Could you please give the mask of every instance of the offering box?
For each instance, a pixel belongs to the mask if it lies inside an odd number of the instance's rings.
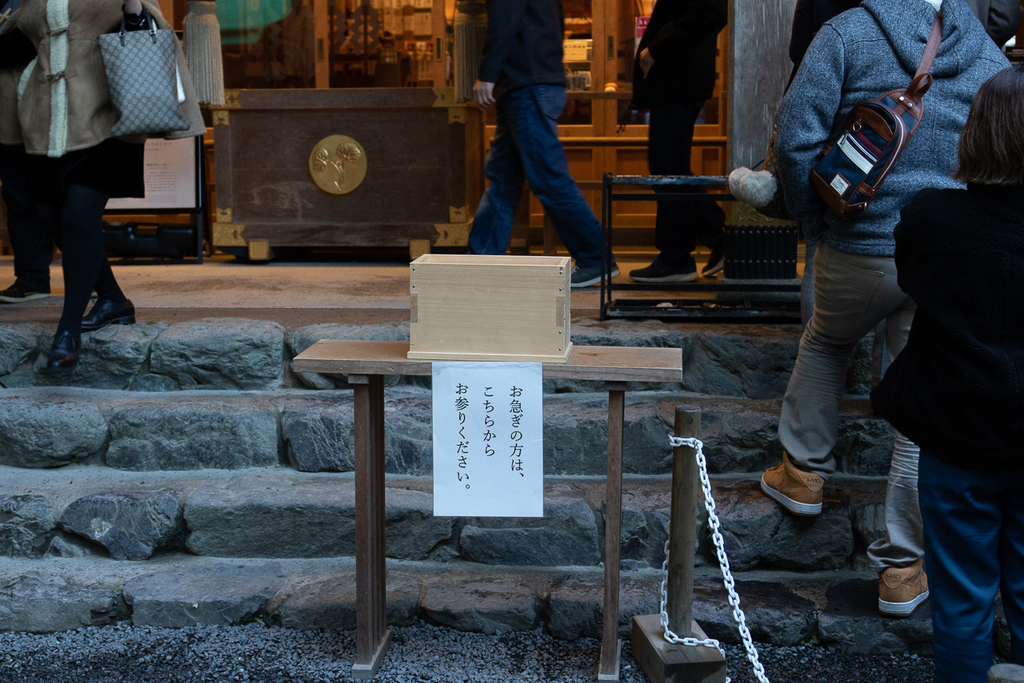
[[[457,255],[425,254],[410,264],[411,304],[410,347],[407,358],[433,360],[566,362],[571,352],[570,329],[570,261],[569,257]]]

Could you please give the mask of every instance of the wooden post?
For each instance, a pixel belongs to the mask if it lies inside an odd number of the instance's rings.
[[[669,628],[680,637],[687,637],[691,634],[697,492],[699,483],[695,449],[685,446],[674,448],[674,455],[670,517],[669,575],[667,589],[667,611],[669,618]],[[675,436],[683,438],[700,438],[700,407],[689,405],[675,407]]]
[[[384,486],[384,400],[383,377],[379,375],[358,375],[350,374],[347,379],[354,389],[354,422],[356,517],[356,557],[357,653],[351,676],[357,680],[369,680],[374,676],[390,643],[391,631],[386,628],[386,603]]]
[[[670,630],[681,638],[691,636],[703,640],[707,637],[692,618],[693,577],[696,514],[699,486],[695,449],[683,446],[674,449],[668,568],[667,609]],[[634,616],[632,623],[632,652],[648,679],[654,683],[725,683],[727,671],[725,659],[716,648],[669,643],[665,638],[659,615]],[[699,438],[701,410],[696,406],[685,405],[676,407],[674,435],[683,438]]]
[[[608,448],[606,481],[604,583],[603,631],[598,681],[619,681],[621,641],[618,637],[618,631],[621,534],[621,498],[625,392],[626,382],[606,382],[605,387],[609,394],[608,423]]]
[[[988,672],[988,683],[1024,683],[1024,666],[1007,663],[994,665]]]

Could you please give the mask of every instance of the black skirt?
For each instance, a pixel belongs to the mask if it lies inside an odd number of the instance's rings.
[[[111,138],[93,147],[69,152],[58,158],[30,154],[30,166],[33,185],[41,201],[62,201],[70,185],[80,185],[106,194],[110,197],[145,197],[144,170],[144,143],[129,143]]]

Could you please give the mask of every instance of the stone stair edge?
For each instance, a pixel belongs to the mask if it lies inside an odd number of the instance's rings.
[[[49,345],[47,331],[38,324],[0,324],[0,385],[9,388],[42,384],[80,384],[137,391],[172,391],[199,388],[257,389],[293,385],[325,390],[346,385],[342,379],[327,375],[291,372],[291,359],[319,339],[408,340],[407,323],[359,325],[337,323],[306,326],[288,333],[279,323],[244,318],[208,318],[172,324],[141,324],[133,326],[112,326],[88,335],[79,370],[71,378],[51,378],[36,372]],[[774,325],[729,326],[670,324],[651,321],[583,321],[574,324],[574,343],[586,345],[669,346],[684,349],[684,387],[704,393],[766,397],[781,395],[796,354],[800,331],[798,326]],[[851,393],[866,394],[865,362],[871,351],[862,343],[858,348],[850,381]],[[563,390],[572,391],[589,385],[567,381],[552,381]]]
[[[0,592],[14,609],[0,615],[0,631],[54,632],[130,620],[137,626],[181,628],[202,625],[231,625],[260,621],[268,625],[300,629],[323,628],[350,630],[355,628],[354,563],[348,559],[223,561],[180,555],[142,566],[111,567],[112,561],[80,560],[39,567],[26,561],[0,559]],[[602,569],[574,567],[532,568],[493,566],[483,573],[476,566],[388,561],[388,620],[391,625],[410,625],[421,620],[462,630],[494,633],[543,627],[559,638],[601,637],[603,578]],[[854,655],[930,651],[930,617],[926,606],[904,621],[881,618],[868,596],[878,581],[872,573],[847,571],[798,574],[779,572],[737,572],[734,577],[754,640],[792,646],[814,640]],[[728,643],[740,642],[717,568],[696,569],[693,614],[708,635]],[[627,638],[632,615],[657,613],[661,572],[656,570],[625,570],[621,574],[620,635]],[[843,603],[844,610],[837,609],[837,594],[853,590],[865,605]]]

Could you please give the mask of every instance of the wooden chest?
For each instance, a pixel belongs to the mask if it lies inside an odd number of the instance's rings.
[[[376,88],[333,90],[228,90],[226,106],[212,110],[215,146],[216,219],[212,229],[212,245],[228,253],[257,260],[269,258],[275,247],[410,247],[419,254],[435,246],[465,247],[475,207],[482,192],[483,139],[481,113],[476,107],[455,103],[452,88]]]
[[[570,354],[570,261],[569,257],[452,255],[426,254],[415,260],[410,267],[411,318],[409,359],[566,362]]]

